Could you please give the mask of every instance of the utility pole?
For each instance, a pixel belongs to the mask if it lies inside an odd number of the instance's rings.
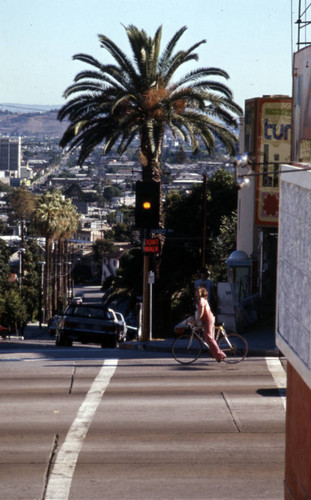
[[[207,192],[207,176],[205,173],[203,176],[203,221],[202,242],[202,269],[205,265],[206,261],[206,224],[207,216],[206,212]]]

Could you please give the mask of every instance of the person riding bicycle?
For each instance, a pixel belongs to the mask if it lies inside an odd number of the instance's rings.
[[[207,290],[208,294],[208,302],[210,306],[213,313],[217,312],[216,311],[216,303],[217,303],[215,286],[213,282],[210,278],[209,280],[210,273],[207,269],[205,267],[201,269],[200,274],[200,278],[194,281],[195,297],[195,301],[196,299],[196,294],[197,290],[199,287],[203,287]]]
[[[215,318],[212,312],[208,302],[208,293],[205,287],[199,286],[196,291],[197,295],[197,309],[194,324],[198,326],[201,320],[204,331],[204,339],[207,343],[209,347],[212,357],[216,359],[217,363],[223,361],[226,357],[225,353],[220,349],[216,342],[214,338],[214,334]]]

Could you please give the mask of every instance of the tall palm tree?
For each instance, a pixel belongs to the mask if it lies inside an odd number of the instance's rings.
[[[54,306],[55,310],[61,309],[61,301],[67,297],[68,277],[70,263],[68,264],[69,257],[68,238],[69,236],[77,231],[80,221],[80,217],[75,206],[72,203],[71,199],[65,198],[62,202],[61,210],[59,213],[59,228],[58,251],[58,262],[59,268],[56,274],[57,278],[55,281],[56,289]]]
[[[216,138],[222,142],[229,154],[235,155],[237,138],[233,131],[236,127],[236,116],[241,114],[241,109],[233,100],[232,92],[225,84],[209,78],[219,77],[229,79],[228,73],[219,68],[197,68],[173,83],[176,72],[186,62],[199,60],[195,50],[206,41],[204,39],[185,50],[175,51],[177,43],[185,31],[185,26],[176,32],[160,55],[162,27],[158,29],[153,37],[148,37],[145,31],[131,25],[125,28],[133,55],[133,61],[111,40],[103,35],[99,35],[100,45],[110,53],[116,64],[103,64],[93,57],[82,53],[73,57],[93,67],[76,75],[74,82],[65,92],[65,98],[72,98],[63,106],[58,115],[59,120],[67,118],[71,122],[61,140],[60,145],[72,149],[80,147],[79,161],[83,162],[96,146],[103,143],[104,153],[108,153],[115,145],[119,154],[123,154],[136,136],[140,138],[140,156],[143,169],[143,180],[161,182],[160,158],[165,130],[169,128],[175,136],[191,143],[194,152],[198,150],[200,138],[208,151],[213,151]]]

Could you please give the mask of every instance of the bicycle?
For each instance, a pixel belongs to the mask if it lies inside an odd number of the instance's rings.
[[[196,361],[200,356],[203,350],[209,350],[208,345],[203,338],[203,331],[202,327],[196,326],[191,323],[187,323],[187,327],[188,332],[181,335],[174,340],[171,350],[172,355],[176,361],[182,364],[190,364]],[[233,364],[241,362],[246,356],[248,352],[248,344],[245,338],[239,334],[226,332],[223,323],[217,323],[215,326],[215,339],[219,347],[226,355],[224,362]]]

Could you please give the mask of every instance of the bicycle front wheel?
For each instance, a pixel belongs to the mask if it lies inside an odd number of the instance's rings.
[[[242,361],[246,356],[248,352],[248,344],[245,338],[238,334],[232,333],[220,338],[218,342],[219,347],[226,355],[225,362],[230,363],[238,363]]]
[[[171,348],[172,355],[176,361],[182,364],[190,364],[196,361],[199,357],[201,353],[202,349],[202,345],[200,340],[193,335],[185,334],[176,338],[172,345],[172,350]]]

